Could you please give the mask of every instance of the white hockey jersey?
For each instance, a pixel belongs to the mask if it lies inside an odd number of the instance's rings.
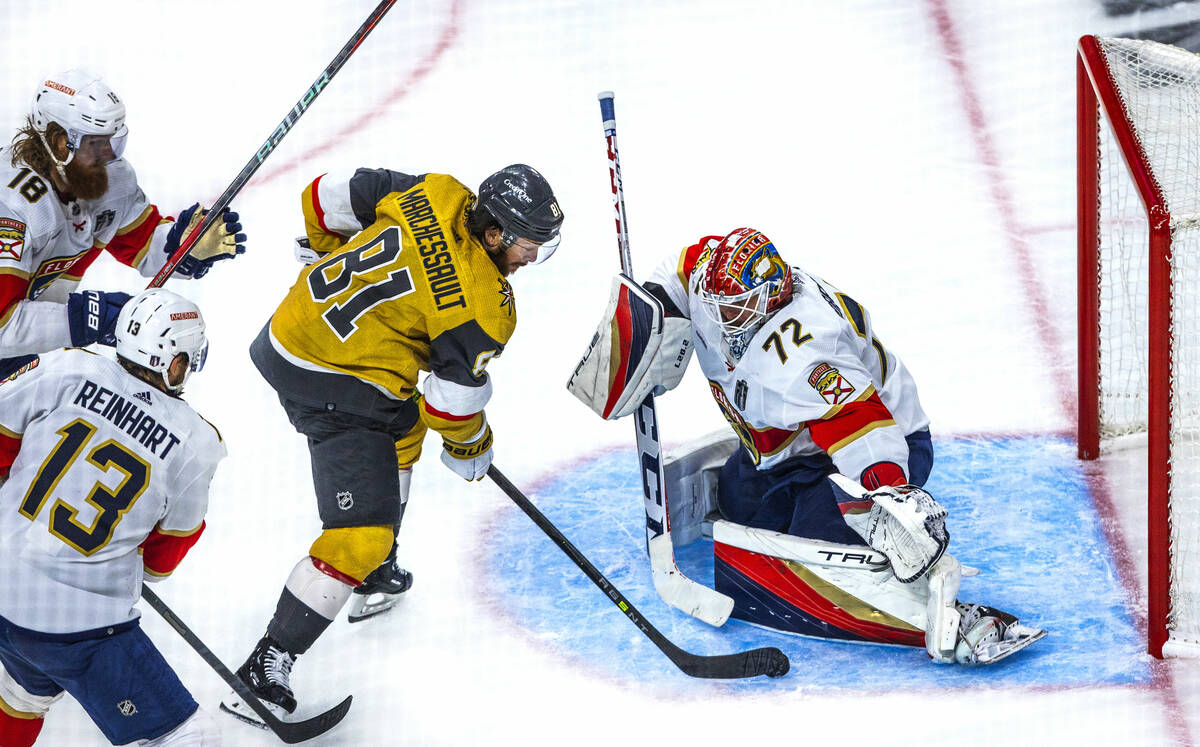
[[[677,308],[691,319],[697,357],[716,401],[760,471],[765,470],[796,456],[828,453],[840,473],[860,480],[871,466],[891,461],[907,474],[908,447],[904,436],[928,427],[929,421],[920,404],[915,383],[903,363],[874,336],[870,315],[860,304],[824,281],[797,268],[792,269],[798,281],[791,301],[773,314],[754,335],[741,359],[731,369],[721,349],[721,328],[705,313],[691,280],[703,272],[709,255],[708,242],[718,243],[720,237],[708,237],[661,264],[648,280],[663,287]]]
[[[135,173],[129,163],[122,158],[107,164],[109,188],[100,199],[63,202],[48,181],[21,163],[13,166],[11,150],[0,149],[0,236],[0,358],[48,351],[71,344],[67,315],[62,305],[100,252],[107,251],[124,264],[136,268],[143,277],[154,277],[168,259],[164,249],[172,221],[163,219],[138,186]]]
[[[182,400],[170,397],[125,371],[116,361],[81,349],[68,349],[45,354],[16,375],[0,383],[0,475],[7,471],[7,480],[0,485],[0,615],[19,626],[48,633],[76,632],[124,622],[139,615],[134,608],[143,580],[142,544],[150,537],[193,535],[201,529],[214,470],[226,451],[217,430]]]

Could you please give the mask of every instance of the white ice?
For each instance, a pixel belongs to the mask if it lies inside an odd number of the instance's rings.
[[[319,531],[306,450],[247,357],[246,347],[297,275],[290,239],[302,232],[298,193],[318,173],[361,166],[452,173],[471,186],[508,162],[530,162],[549,178],[567,215],[563,246],[551,263],[515,275],[522,323],[504,357],[490,367],[497,393],[487,410],[496,432],[496,463],[517,485],[532,485],[594,453],[631,444],[630,424],[600,422],[565,392],[564,382],[595,327],[618,262],[597,91],[614,90],[635,274],[700,236],[749,224],[766,231],[787,258],[831,280],[872,310],[880,336],[914,371],[937,434],[1072,433],[1075,419],[1074,45],[1083,33],[1121,34],[1145,25],[1200,19],[1200,8],[1184,5],[1116,23],[1092,0],[776,0],[544,0],[414,0],[398,3],[234,202],[250,235],[249,253],[194,284],[170,283],[204,308],[212,342],[209,367],[189,385],[188,400],[222,430],[231,453],[214,482],[207,534],[159,594],[234,668],[261,634],[287,573]],[[466,484],[439,465],[433,440],[413,482],[400,553],[417,580],[397,611],[359,627],[340,619],[297,666],[293,680],[303,709],[325,708],[352,691],[356,700],[345,722],[314,745],[746,744],[1172,744],[1200,740],[1200,668],[1175,662],[1161,669],[1154,686],[948,690],[859,697],[771,689],[731,698],[719,685],[683,699],[662,682],[601,678],[531,637],[483,599],[482,535],[498,514],[516,510],[492,484]],[[369,0],[268,2],[8,1],[1,11],[0,111],[10,132],[22,123],[39,76],[78,65],[99,70],[128,104],[129,157],[147,194],[167,214],[219,194],[374,6]],[[1117,509],[1117,532],[1137,570],[1144,562],[1144,479],[1132,465],[1102,463]],[[723,426],[697,370],[659,406],[668,444]],[[227,687],[148,609],[143,624],[202,705],[213,711]],[[100,745],[106,742],[69,697],[52,709],[39,745]],[[85,287],[134,289],[142,284],[133,272],[107,261],[88,273]],[[275,738],[216,714],[228,745],[277,745]],[[1138,576],[1131,609],[1144,607],[1144,580]]]

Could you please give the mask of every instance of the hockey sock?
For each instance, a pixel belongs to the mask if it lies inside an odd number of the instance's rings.
[[[306,556],[295,566],[280,596],[274,616],[268,626],[267,633],[284,649],[294,655],[303,654],[320,637],[336,616],[349,598],[356,583],[351,585],[349,577],[335,578],[318,569],[315,559]]]
[[[33,718],[23,718],[12,715],[0,707],[0,733],[3,737],[3,744],[7,747],[30,747],[35,743],[44,723],[44,718],[40,716]]]

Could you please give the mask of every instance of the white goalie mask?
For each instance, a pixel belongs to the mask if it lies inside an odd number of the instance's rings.
[[[123,152],[128,131],[125,123],[126,109],[124,104],[104,81],[94,74],[81,70],[69,70],[43,79],[34,96],[31,108],[31,116],[34,127],[59,168],[71,162],[86,136],[108,137],[114,156],[119,159]],[[45,136],[50,121],[59,124],[67,132],[68,157],[63,161],[58,161],[51,150]]]
[[[119,357],[158,373],[169,391],[179,393],[192,372],[202,370],[207,356],[208,343],[205,333],[205,323],[196,304],[172,292],[160,289],[151,289],[142,292],[130,299],[122,308],[118,316],[115,333],[116,341],[115,350]],[[170,381],[168,370],[175,356],[181,353],[187,354],[189,363],[180,382],[174,386]]]

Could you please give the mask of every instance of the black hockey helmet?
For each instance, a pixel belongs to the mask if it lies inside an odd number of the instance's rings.
[[[481,183],[473,212],[474,224],[480,227],[485,216],[493,218],[501,227],[501,239],[505,247],[511,246],[520,238],[543,244],[537,262],[544,261],[557,247],[560,229],[564,216],[549,184],[539,172],[525,164],[512,164],[489,176]]]

